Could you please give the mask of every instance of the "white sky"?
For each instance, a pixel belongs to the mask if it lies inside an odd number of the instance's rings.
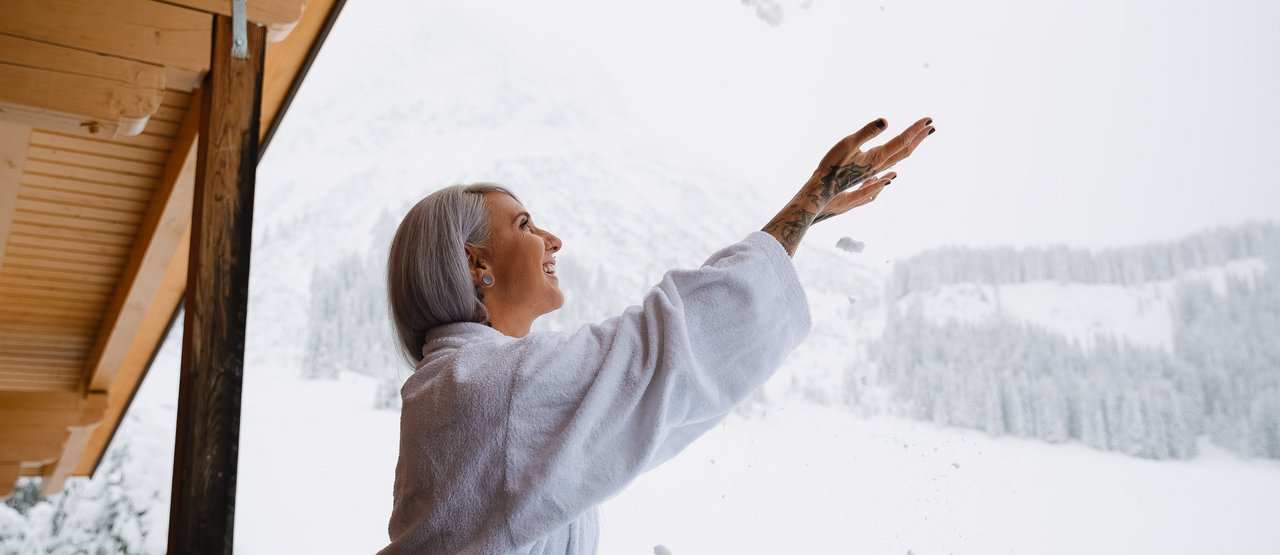
[[[462,3],[497,24],[571,58],[586,59],[615,82],[627,107],[658,136],[692,155],[766,182],[778,182],[780,206],[807,176],[832,142],[878,116],[888,117],[892,131],[928,114],[940,130],[898,169],[900,177],[874,204],[816,228],[810,235],[825,241],[849,234],[869,242],[869,252],[899,256],[942,244],[1029,246],[1060,243],[1092,248],[1173,239],[1216,225],[1280,217],[1279,135],[1280,2],[1125,0],[919,2],[814,0],[806,10],[796,1],[782,0],[784,21],[771,28],[738,0],[486,1]]]

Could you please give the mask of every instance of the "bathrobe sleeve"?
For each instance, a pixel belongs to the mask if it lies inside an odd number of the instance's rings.
[[[669,271],[638,305],[630,307],[620,316],[567,333],[538,333],[499,346],[491,361],[501,361],[511,373],[504,486],[508,504],[508,524],[514,537],[524,537],[560,527],[617,493],[640,474],[671,458],[717,423],[771,376],[812,327],[807,301],[789,256],[773,236],[755,231],[744,240],[714,253],[699,269]]]

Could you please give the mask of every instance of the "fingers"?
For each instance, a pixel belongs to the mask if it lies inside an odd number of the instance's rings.
[[[934,128],[930,125],[919,131],[913,139],[906,147],[893,154],[879,164],[878,169],[882,171],[892,167],[898,162],[910,155],[923,141],[928,135],[932,134]]]
[[[901,150],[890,153],[882,158],[877,156],[876,170],[883,171],[892,168],[896,164],[912,154],[924,139],[932,134],[934,129],[932,124],[926,124],[915,133]],[[933,121],[930,119],[926,118],[921,121]]]
[[[825,167],[842,164],[847,157],[856,152],[869,140],[879,135],[887,126],[887,121],[883,118],[879,118],[867,124],[863,128],[839,141],[831,150],[822,162],[821,167]]]
[[[874,157],[876,170],[882,170],[888,167],[887,161],[906,149],[913,149],[925,137],[932,132],[932,118],[925,117],[916,122],[906,130],[883,145],[877,148]]]
[[[893,181],[897,176],[896,172],[890,172],[880,177],[871,179],[865,182],[857,189],[836,195],[823,211],[823,214],[837,215],[842,214],[853,208],[864,205],[874,200],[881,190]]]
[[[852,207],[864,205],[874,200],[883,189],[891,183],[893,179],[897,177],[897,173],[891,172],[879,178],[870,181],[862,186],[859,190],[866,192],[858,200],[860,201]]]
[[[874,177],[863,183],[859,190],[863,190],[875,187],[883,187],[888,185],[897,176],[896,172],[890,172],[878,177]]]
[[[871,139],[879,135],[883,130],[887,128],[887,121],[883,118],[879,118],[864,126],[862,129],[847,137],[841,141],[842,145],[847,147],[850,151],[860,149],[862,145]]]

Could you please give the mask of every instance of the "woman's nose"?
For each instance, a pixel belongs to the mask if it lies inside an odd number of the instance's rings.
[[[561,249],[562,243],[560,239],[556,236],[548,232],[544,232],[546,236],[544,239],[548,245],[548,249],[555,253]]]

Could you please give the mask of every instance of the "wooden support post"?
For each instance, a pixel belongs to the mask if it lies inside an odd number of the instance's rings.
[[[203,554],[232,553],[239,424],[255,174],[257,162],[265,29],[257,25],[248,25],[249,60],[232,59],[232,18],[220,15],[214,17],[210,72],[204,85],[195,186],[176,436],[168,553]]]

